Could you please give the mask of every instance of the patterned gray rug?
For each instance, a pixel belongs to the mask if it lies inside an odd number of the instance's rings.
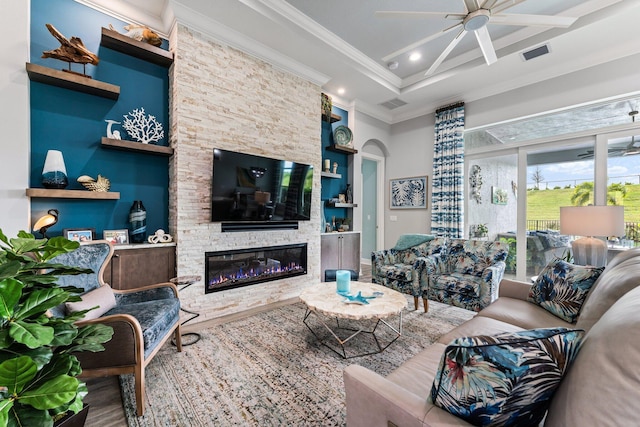
[[[201,331],[202,338],[198,343],[183,348],[183,353],[177,353],[174,346],[166,345],[155,357],[146,370],[146,384],[148,403],[145,415],[140,417],[135,416],[134,386],[132,375],[120,376],[126,415],[130,427],[177,426],[344,426],[346,413],[342,370],[350,364],[358,364],[385,375],[459,324],[473,317],[474,313],[431,301],[429,313],[410,310],[404,312],[403,335],[382,353],[345,360],[320,343],[302,322],[306,307],[300,302]],[[361,351],[372,345],[364,334],[347,345],[347,357],[354,351]],[[407,307],[414,307],[412,297]],[[312,315],[310,322],[318,322]],[[381,339],[386,340],[384,332]]]

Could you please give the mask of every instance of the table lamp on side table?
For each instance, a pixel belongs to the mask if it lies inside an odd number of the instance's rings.
[[[573,206],[571,207],[560,207],[560,233],[565,235],[582,236],[589,236],[571,241],[574,263],[580,265],[590,265],[598,267],[605,266],[607,261],[607,242],[593,236],[621,236],[625,234],[624,219],[624,206]]]

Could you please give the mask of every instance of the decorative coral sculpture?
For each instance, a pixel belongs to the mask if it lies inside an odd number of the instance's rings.
[[[86,188],[91,191],[98,192],[107,192],[110,188],[110,180],[105,177],[98,175],[97,180],[87,175],[84,175],[77,178],[77,181],[83,185]]]
[[[155,143],[164,137],[163,125],[156,120],[155,116],[149,115],[145,115],[145,111],[143,107],[138,108],[123,116],[124,118],[122,125],[129,135],[133,139],[144,144]]]

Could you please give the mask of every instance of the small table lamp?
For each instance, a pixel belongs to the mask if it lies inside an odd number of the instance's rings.
[[[58,218],[59,212],[57,209],[49,209],[47,214],[44,215],[37,220],[33,227],[33,232],[39,232],[42,236],[42,238],[47,238],[46,233],[47,230],[58,222]]]
[[[607,243],[592,236],[621,236],[625,234],[624,219],[624,206],[577,206],[575,207],[560,207],[560,233],[565,235],[582,236],[587,236],[571,242],[574,262],[579,265],[605,266],[607,261]]]

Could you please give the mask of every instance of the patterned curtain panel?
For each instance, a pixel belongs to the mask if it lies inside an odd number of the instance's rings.
[[[431,233],[440,237],[463,238],[463,230],[464,150],[464,141],[463,137],[464,125],[464,104],[460,103],[436,111],[435,124],[435,134],[432,188],[432,216]]]

